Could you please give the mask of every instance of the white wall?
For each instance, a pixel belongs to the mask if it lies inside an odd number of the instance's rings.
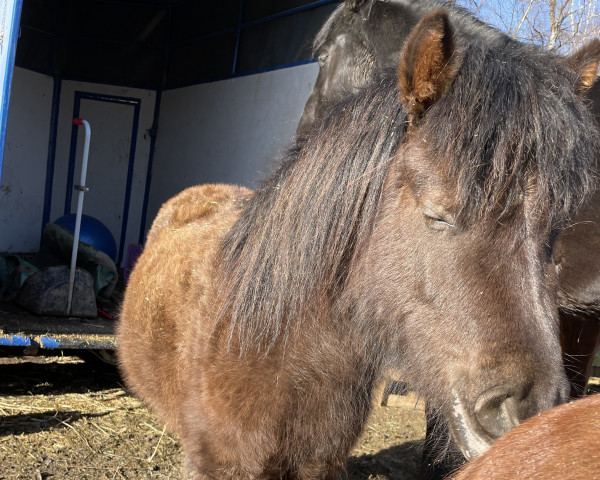
[[[25,252],[38,250],[39,246],[44,203],[45,180],[53,86],[53,78],[16,67],[14,71],[7,125],[4,160],[0,189],[0,251]]]
[[[0,251],[21,252],[37,251],[41,239],[53,89],[53,78],[15,67],[7,127],[5,153],[0,190]],[[83,100],[80,114],[90,120],[92,131],[90,147],[88,174],[86,185],[92,189],[85,197],[83,212],[99,218],[109,228],[119,246],[133,113],[133,107]],[[145,132],[152,127],[156,95],[153,91],[69,81],[63,81],[61,87],[54,173],[52,180],[52,190],[50,222],[64,214],[75,91],[140,99],[140,114],[128,221],[124,249],[130,243],[138,243],[151,138]],[[74,184],[78,185],[84,129],[79,127]],[[76,209],[76,196],[74,192],[71,213]]]
[[[296,67],[163,92],[146,226],[149,227],[161,204],[173,195],[190,185],[209,182],[226,182],[254,186],[256,180],[266,176],[278,159],[280,152],[292,141],[304,104],[312,89],[318,70],[316,62]],[[41,235],[53,85],[51,77],[15,68],[7,129],[5,155],[0,190],[0,251],[24,252],[38,250]],[[92,190],[85,198],[83,211],[98,218],[110,228],[118,246],[124,183],[124,151],[128,151],[130,112],[125,108],[112,108],[102,102],[82,101],[82,116],[93,119],[89,160],[90,164],[87,184]],[[141,106],[131,198],[125,245],[138,242],[151,138],[145,132],[152,126],[156,94],[152,91],[68,81],[62,81],[50,219],[54,220],[63,214],[66,189],[75,91],[139,98]],[[78,149],[74,183],[78,184],[84,131],[80,126],[78,134]],[[76,205],[73,193],[72,213]]]
[[[318,71],[318,63],[311,63],[305,65],[163,92],[148,213],[147,229],[151,223],[162,203],[172,196],[190,185],[215,182],[235,183],[253,187],[258,179],[265,177],[276,163],[280,153],[292,140],[305,103],[312,90]]]

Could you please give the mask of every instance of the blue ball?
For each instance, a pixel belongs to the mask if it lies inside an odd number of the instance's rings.
[[[91,216],[83,214],[81,219],[80,236],[80,241],[87,243],[91,245],[98,250],[102,251],[108,255],[114,261],[116,261],[117,249],[116,241],[110,231],[102,222]],[[76,214],[67,214],[54,221],[54,223],[65,228],[74,234],[76,218]]]

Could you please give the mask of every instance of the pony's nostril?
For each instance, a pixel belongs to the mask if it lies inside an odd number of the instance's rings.
[[[527,418],[560,402],[566,391],[566,386],[559,385],[553,403],[552,396],[548,396],[548,389],[542,387],[543,396],[536,395],[536,384],[529,382],[509,382],[511,383],[496,386],[480,394],[475,401],[462,399],[456,389],[451,389],[452,407],[452,414],[449,420],[449,424],[454,440],[466,459],[470,460],[482,454],[500,437]]]
[[[522,402],[511,395],[506,393],[492,393],[490,394],[485,394],[477,401],[475,411],[475,417],[479,425],[482,429],[491,439],[495,439],[499,437],[510,430],[519,423],[522,417],[519,410]]]

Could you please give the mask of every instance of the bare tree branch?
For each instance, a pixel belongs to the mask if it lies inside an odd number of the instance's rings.
[[[589,40],[600,35],[600,11],[599,0],[515,0],[511,3],[504,0],[447,0],[454,4],[459,4],[472,11],[483,20],[505,31],[517,39],[538,44],[545,48],[567,54],[574,50]]]
[[[534,0],[530,0],[526,10],[523,15],[520,22],[515,30],[513,35],[516,37],[524,22],[530,10]]]

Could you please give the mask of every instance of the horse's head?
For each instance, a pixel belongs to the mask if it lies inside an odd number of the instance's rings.
[[[448,423],[456,443],[468,459],[481,454],[499,437],[526,418],[567,400],[568,384],[562,364],[556,304],[557,274],[551,257],[555,240],[573,209],[592,188],[592,167],[597,146],[591,118],[576,94],[578,80],[556,57],[534,50],[519,56],[457,41],[446,13],[440,10],[427,15],[411,33],[402,51],[398,73],[400,98],[409,120],[407,134],[391,165],[384,189],[379,218],[364,254],[359,291],[371,293],[363,302],[360,318],[399,319],[387,333],[397,336],[407,381],[421,391]]]
[[[300,135],[318,118],[322,117],[328,106],[368,85],[380,69],[391,67],[397,64],[398,54],[404,40],[420,19],[429,11],[442,6],[437,0],[404,1],[360,0],[346,0],[333,13],[320,30],[313,43],[313,52],[318,57],[319,71],[313,90],[305,106],[297,131]]]
[[[321,118],[327,106],[351,94],[356,93],[358,89],[369,83],[376,69],[375,58],[372,48],[365,37],[362,27],[366,19],[362,11],[366,4],[373,1],[364,2],[353,0],[349,0],[344,4],[339,6],[321,29],[314,41],[313,52],[318,58],[319,72],[312,92],[306,104],[297,129],[298,133],[305,131],[316,119]]]
[[[397,66],[399,52],[406,38],[419,21],[430,12],[444,6],[447,10],[455,26],[461,35],[467,38],[475,38],[479,41],[494,42],[501,44],[512,41],[505,34],[483,23],[461,8],[447,5],[439,0],[346,0],[333,13],[320,30],[313,43],[313,53],[318,57],[319,71],[313,90],[305,106],[297,131],[300,135],[317,119],[323,115],[329,105],[352,93],[356,92],[370,83],[379,70]]]
[[[318,57],[319,71],[312,93],[306,103],[297,131],[299,135],[306,131],[317,119],[321,118],[328,107],[349,95],[355,93],[372,81],[378,70],[396,65],[399,51],[404,40],[425,12],[441,6],[436,0],[417,2],[410,0],[406,2],[388,2],[380,0],[346,0],[343,4],[339,5],[320,30],[313,43],[313,53]]]

